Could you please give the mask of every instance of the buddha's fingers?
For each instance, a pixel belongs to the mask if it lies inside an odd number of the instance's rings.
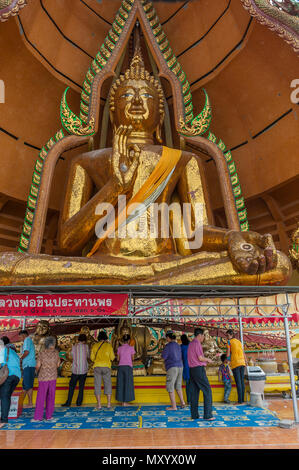
[[[249,262],[246,259],[242,258],[237,258],[236,263],[240,271],[243,272],[248,273],[249,266]]]
[[[126,127],[124,135],[124,142],[123,140],[124,146],[124,155],[127,159],[128,162],[129,160],[129,146],[127,144],[127,140],[132,131],[132,126],[130,125],[128,126],[124,126]]]
[[[257,273],[259,274],[263,274],[266,270],[266,259],[264,255],[260,255],[257,261],[258,261],[259,265]]]
[[[247,273],[253,275],[253,274],[257,274],[259,269],[259,262],[255,259],[253,260],[249,263],[249,267],[248,268]]]
[[[267,271],[275,268],[277,264],[277,252],[271,248],[267,248],[264,250],[264,254],[266,259],[266,269]]]
[[[123,127],[121,124],[116,130],[114,134],[113,141],[113,147],[112,162],[113,170],[115,175],[119,181],[121,185],[123,181],[119,166],[120,162],[121,150],[121,138],[123,131]]]
[[[121,145],[120,152],[123,157],[126,157],[127,155],[127,142],[128,128],[127,126],[123,126],[123,129],[120,138]]]
[[[120,133],[121,129],[119,129],[123,126],[119,126],[116,130],[114,134],[113,141],[113,157],[112,155],[113,161],[113,165],[115,171],[116,169],[116,165],[118,168],[120,153]]]
[[[124,155],[124,138],[126,131],[126,127],[121,125],[119,128],[119,151],[120,155]]]
[[[247,259],[243,258],[238,258],[237,260],[237,264],[240,270],[248,274],[255,274],[257,273],[259,268],[259,264],[257,260],[256,259],[248,258]]]
[[[263,237],[264,250],[264,254],[266,259],[266,270],[274,269],[276,267],[278,259],[277,255],[277,251],[271,234],[265,234]]]

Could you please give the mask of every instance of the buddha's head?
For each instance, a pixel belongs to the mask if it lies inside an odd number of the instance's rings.
[[[157,79],[154,78],[144,67],[140,46],[138,44],[129,68],[124,74],[120,76],[112,86],[110,92],[110,117],[115,129],[121,125],[132,126],[132,131],[129,138],[133,141],[137,139],[148,141],[153,139],[154,131],[158,141],[161,142],[161,128],[164,118],[164,105],[163,90]]]
[[[83,326],[82,328],[81,326],[80,333],[81,334],[85,334],[87,337],[90,336],[90,330],[88,326]]]
[[[211,335],[210,337],[209,330],[207,329],[205,329],[203,334],[204,338],[204,341],[207,342],[212,340]]]
[[[131,326],[127,321],[125,318],[123,321],[122,319],[118,326],[117,331],[118,329],[118,335],[121,336],[129,334],[130,335],[132,334],[131,327]]]
[[[45,320],[40,320],[42,321],[39,321],[36,327],[35,334],[39,335],[40,336],[45,336],[50,334],[50,326],[49,322]]]

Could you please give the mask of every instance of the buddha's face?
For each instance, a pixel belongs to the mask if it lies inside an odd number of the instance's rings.
[[[159,124],[160,120],[159,107],[159,99],[158,90],[148,81],[140,79],[128,79],[120,84],[115,93],[115,109],[112,115],[112,120],[116,127],[120,125],[131,125],[135,131],[143,131],[152,134]]]
[[[81,334],[86,334],[84,335],[89,336],[90,332],[89,328],[87,326],[83,326],[80,331]]]
[[[130,330],[127,326],[123,326],[125,327],[122,327],[121,332],[122,337],[123,335],[127,335],[130,334]]]
[[[49,331],[49,323],[46,321],[40,321],[37,325],[36,330],[36,334],[41,335],[46,335]]]

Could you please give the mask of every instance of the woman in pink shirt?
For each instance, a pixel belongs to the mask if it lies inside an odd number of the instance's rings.
[[[117,376],[116,393],[116,400],[122,403],[123,406],[127,406],[129,402],[135,400],[134,386],[133,375],[133,358],[135,354],[135,348],[129,345],[130,339],[130,335],[124,335],[122,339],[122,346],[119,347],[117,351],[117,355],[119,363],[118,368]]]

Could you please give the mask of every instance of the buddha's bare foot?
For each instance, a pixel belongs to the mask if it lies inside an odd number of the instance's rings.
[[[172,411],[176,411],[177,410],[176,406],[175,408],[171,407],[167,407],[166,410]]]

